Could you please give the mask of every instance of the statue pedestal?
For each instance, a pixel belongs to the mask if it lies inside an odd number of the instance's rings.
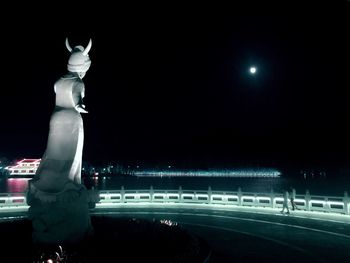
[[[93,229],[91,223],[89,212],[89,204],[91,204],[91,197],[89,197],[89,191],[82,185],[71,182],[67,185],[66,189],[58,193],[49,193],[38,190],[30,181],[27,197],[27,202],[30,207],[28,212],[28,216],[32,223],[32,238],[34,243],[47,245],[54,244],[62,245],[65,244],[75,244],[82,241],[92,234]]]

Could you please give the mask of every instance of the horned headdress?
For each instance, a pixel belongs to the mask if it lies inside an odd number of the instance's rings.
[[[91,38],[88,44],[85,49],[83,46],[76,46],[72,49],[68,41],[68,38],[66,38],[66,42],[65,43],[67,48],[69,52],[71,52],[70,58],[69,58],[67,67],[69,72],[86,72],[89,68],[91,64],[91,61],[88,54],[91,48],[92,44]]]

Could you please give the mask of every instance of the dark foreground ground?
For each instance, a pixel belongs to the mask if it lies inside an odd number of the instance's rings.
[[[100,208],[92,211],[92,220],[96,234],[94,240],[87,244],[73,248],[64,246],[64,251],[73,262],[117,262],[203,262],[210,252],[209,263],[234,262],[266,262],[303,263],[350,262],[350,216],[321,213],[319,214],[302,211],[291,211],[291,215],[281,214],[278,209],[257,209],[227,208],[223,206],[211,207],[195,205],[153,205],[146,204],[120,206],[113,208]],[[42,251],[31,245],[31,224],[26,219],[16,220],[3,219],[0,223],[1,243],[0,252],[0,262],[33,262],[31,258],[40,256]],[[159,223],[164,220],[171,220],[165,222],[174,222],[178,225],[171,226]],[[59,248],[55,247],[50,250],[46,250],[47,254],[57,252]]]
[[[50,259],[58,259],[57,253],[63,259],[59,262],[84,262],[88,263],[93,262],[185,262],[204,262],[210,252],[207,243],[190,232],[177,225],[169,226],[171,222],[163,223],[153,220],[145,220],[133,218],[116,218],[100,216],[98,217],[92,217],[94,232],[93,236],[78,245],[61,244],[62,250],[56,245],[45,246],[33,244],[31,240],[31,222],[25,219],[0,223],[1,245],[0,263],[11,262],[46,262]]]

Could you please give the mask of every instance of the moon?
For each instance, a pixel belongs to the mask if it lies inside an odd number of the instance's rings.
[[[255,74],[257,70],[257,68],[253,66],[252,67],[251,66],[249,70],[251,74]]]

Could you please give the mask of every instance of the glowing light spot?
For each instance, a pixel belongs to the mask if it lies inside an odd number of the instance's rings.
[[[165,224],[169,226],[177,226],[178,225],[177,222],[173,222],[173,221],[166,219],[162,219],[164,220],[160,220],[161,225],[162,224]]]
[[[251,74],[255,74],[257,70],[257,68],[255,67],[250,67],[249,71],[250,71]]]
[[[281,174],[281,172],[275,169],[263,168],[258,169],[248,169],[242,170],[238,169],[216,170],[208,170],[210,171],[203,170],[199,170],[177,171],[169,171],[149,170],[135,171],[134,175],[142,177],[158,177],[156,176],[164,177],[162,176],[171,177],[229,177],[265,177],[278,178]]]

